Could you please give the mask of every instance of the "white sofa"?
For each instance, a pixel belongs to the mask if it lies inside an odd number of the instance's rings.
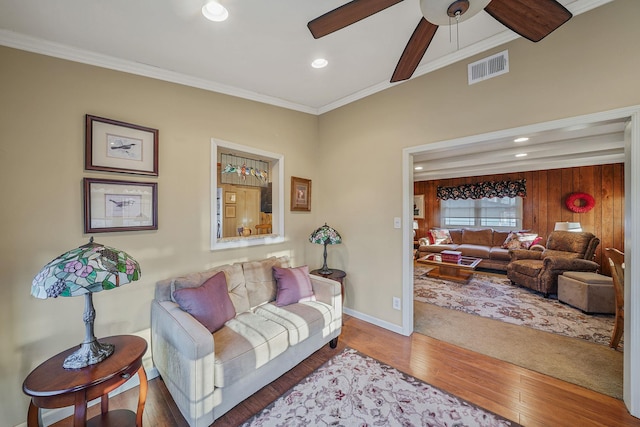
[[[289,267],[289,260],[285,257],[277,258],[273,257],[265,260],[224,265],[207,271],[157,282],[151,309],[151,333],[153,361],[178,407],[191,427],[207,426],[242,401],[292,368],[328,342],[335,349],[342,324],[341,286],[337,281],[310,275],[315,301],[299,302],[280,307],[275,304],[276,286],[271,267]],[[174,290],[187,287],[196,288],[220,271],[224,271],[229,294],[237,315],[225,323],[222,328],[212,333],[207,328],[179,306],[172,297]]]

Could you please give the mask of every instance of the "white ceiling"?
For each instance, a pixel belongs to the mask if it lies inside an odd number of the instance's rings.
[[[230,18],[222,23],[210,22],[202,17],[200,10],[206,0],[0,0],[0,44],[21,49],[166,80],[315,114],[320,114],[389,87],[389,81],[398,60],[421,15],[419,0],[406,0],[344,29],[317,40],[312,37],[306,26],[307,22],[347,2],[342,0],[220,0],[229,10]],[[460,47],[458,51],[454,28],[452,42],[448,27],[440,28],[413,78],[512,40],[518,37],[483,11],[459,25]],[[585,12],[613,0],[559,0],[575,15]],[[329,60],[329,67],[315,70],[309,65],[317,56]]]
[[[591,165],[619,163],[624,162],[624,156],[626,119],[619,119],[581,123],[568,126],[561,126],[543,131],[516,133],[508,132],[508,137],[472,138],[467,142],[440,144],[442,148],[430,150],[413,155],[414,166],[423,168],[414,172],[414,181],[418,181],[473,176],[479,176],[499,173],[543,170]],[[528,142],[514,142],[515,137],[528,137]],[[514,157],[522,153],[527,153],[525,157]]]

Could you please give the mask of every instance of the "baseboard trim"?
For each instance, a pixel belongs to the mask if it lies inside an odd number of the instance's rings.
[[[344,307],[343,312],[348,315],[359,319],[383,328],[402,335],[405,335],[401,326],[385,321],[351,309]]]

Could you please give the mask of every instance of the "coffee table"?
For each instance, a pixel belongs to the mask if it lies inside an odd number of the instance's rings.
[[[466,283],[470,278],[478,264],[483,260],[478,258],[462,256],[460,261],[457,263],[442,261],[442,258],[440,254],[430,254],[417,260],[418,263],[437,267],[437,274],[433,270],[427,273],[430,276],[433,272],[434,277]]]

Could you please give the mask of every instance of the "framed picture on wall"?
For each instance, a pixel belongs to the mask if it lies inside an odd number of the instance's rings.
[[[236,203],[236,193],[234,192],[226,191],[225,194],[225,203],[232,203],[230,204]]]
[[[291,176],[291,211],[311,211],[311,180]]]
[[[425,217],[425,208],[424,195],[414,195],[413,202],[413,213],[414,219],[424,219]]]
[[[158,130],[146,127],[90,115],[86,115],[85,126],[85,170],[128,173],[144,175],[158,176]]]
[[[236,207],[235,205],[231,205],[229,206],[225,206],[225,217],[228,218],[235,218],[236,216]]]
[[[85,178],[83,182],[84,192],[84,229],[85,233],[150,230],[158,230],[157,197],[157,183],[138,182]]]

